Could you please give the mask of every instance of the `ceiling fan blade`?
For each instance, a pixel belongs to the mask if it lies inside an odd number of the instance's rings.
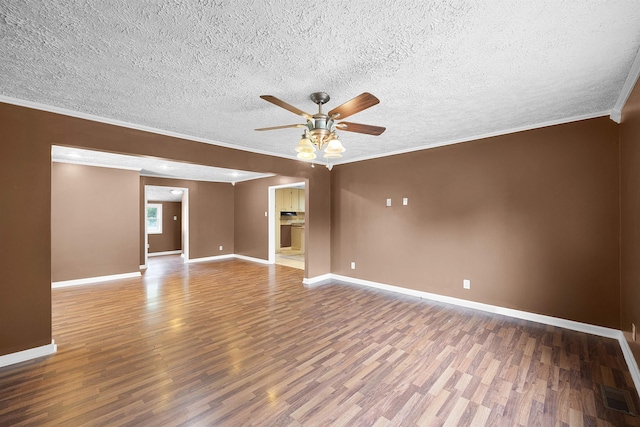
[[[329,110],[328,116],[343,119],[364,110],[373,106],[379,103],[379,99],[369,93],[365,92],[330,111]]]
[[[385,127],[376,126],[356,123],[348,122],[340,122],[335,126],[339,129],[345,131],[361,133],[371,135],[379,135],[383,133],[386,129]]]
[[[294,124],[290,125],[285,125],[270,127],[262,128],[258,128],[254,130],[258,131],[264,131],[281,129],[290,128],[299,128],[306,127],[306,125],[304,124]]]
[[[273,96],[269,95],[263,95],[259,97],[275,105],[285,109],[296,114],[304,117],[307,119],[311,119],[311,115],[285,102]]]

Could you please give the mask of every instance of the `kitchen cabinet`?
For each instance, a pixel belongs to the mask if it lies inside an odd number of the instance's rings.
[[[281,231],[280,236],[280,247],[291,247],[291,240],[292,226],[290,225],[281,225],[280,227]]]
[[[286,188],[276,190],[276,207],[277,211],[282,211],[305,212],[305,198],[304,189]]]
[[[293,250],[300,251],[304,254],[304,233],[305,227],[301,226],[293,226],[291,229],[291,249]]]

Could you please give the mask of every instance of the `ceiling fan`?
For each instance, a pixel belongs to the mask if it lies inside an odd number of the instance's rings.
[[[323,92],[315,92],[310,95],[310,99],[318,106],[318,113],[313,115],[307,113],[271,95],[262,95],[260,98],[303,117],[307,120],[306,124],[294,124],[254,129],[258,131],[263,131],[290,128],[305,128],[304,133],[295,149],[298,153],[297,157],[306,160],[316,159],[316,150],[324,150],[324,157],[328,159],[341,157],[345,149],[338,138],[336,131],[341,130],[378,136],[387,129],[383,127],[350,122],[338,121],[371,107],[379,103],[379,99],[369,93],[365,92],[326,113],[322,113],[322,105],[326,104],[330,99],[329,95]]]

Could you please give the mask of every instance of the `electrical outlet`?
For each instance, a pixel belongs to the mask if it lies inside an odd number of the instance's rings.
[[[470,289],[470,281],[471,280],[465,279],[463,281],[463,288],[466,289]]]
[[[354,269],[354,271],[356,267],[356,263],[355,262],[351,262],[351,269]]]
[[[268,216],[268,212],[266,211],[265,210],[265,215],[263,216],[267,217]]]
[[[636,339],[636,327],[635,323],[632,323],[632,339],[635,343]]]
[[[387,198],[386,201],[386,206],[388,207],[392,206],[391,198]]]
[[[222,251],[223,250],[223,246],[221,246],[223,245],[219,246],[219,250]]]
[[[408,205],[408,198],[406,197],[404,198],[403,199],[403,205],[406,206]]]

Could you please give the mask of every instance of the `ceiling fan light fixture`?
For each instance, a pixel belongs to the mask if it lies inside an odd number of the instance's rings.
[[[340,140],[335,137],[335,138],[330,140],[326,148],[325,149],[325,153],[330,154],[340,154],[346,151]]]
[[[298,158],[304,160],[312,160],[316,158],[316,150],[324,151],[324,159],[339,159],[346,150],[336,135],[336,130],[341,130],[372,135],[379,135],[385,131],[384,127],[348,122],[336,122],[380,103],[378,98],[367,92],[361,94],[326,113],[322,113],[322,106],[330,100],[329,95],[323,92],[315,92],[310,95],[310,99],[318,106],[318,113],[311,115],[271,95],[261,95],[260,98],[277,106],[287,110],[306,119],[306,124],[295,124],[254,129],[260,131],[290,128],[305,128],[304,134],[295,148]]]
[[[316,150],[316,148],[309,138],[303,135],[295,149],[296,152],[301,153],[314,153]]]

